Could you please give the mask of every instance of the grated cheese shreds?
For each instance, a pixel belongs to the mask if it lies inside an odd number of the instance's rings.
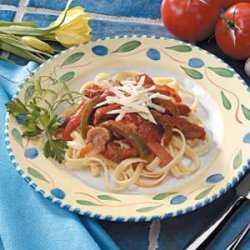
[[[102,84],[107,87],[114,92],[115,96],[107,96],[106,100],[96,105],[95,107],[100,107],[107,104],[120,104],[122,108],[108,112],[108,114],[117,114],[116,121],[122,120],[126,113],[137,113],[143,118],[155,124],[157,124],[154,118],[151,113],[149,108],[152,108],[163,113],[166,110],[162,107],[153,103],[151,99],[157,98],[165,100],[171,100],[171,97],[163,95],[159,93],[152,93],[151,91],[155,89],[155,86],[147,88],[144,87],[145,76],[140,78],[138,83],[135,81],[130,80],[126,80],[122,82],[122,86],[113,86],[109,81],[105,80],[101,81],[101,85]]]
[[[162,107],[149,101],[148,103],[147,101],[147,106],[156,110],[163,113],[165,112],[165,109]]]

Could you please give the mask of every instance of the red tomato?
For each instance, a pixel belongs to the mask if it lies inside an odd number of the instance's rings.
[[[210,36],[213,32],[216,24],[219,18],[219,16],[222,5],[220,0],[164,0],[161,7],[161,14],[163,22],[166,28],[173,34],[183,40],[194,42],[203,40]]]
[[[250,0],[223,0],[223,8],[226,9],[227,9],[233,5],[238,4],[236,3],[246,2],[250,2]]]
[[[228,9],[225,13],[225,18],[221,18],[216,27],[216,40],[218,45],[223,52],[227,55],[233,58],[237,59],[242,60],[246,59],[250,57],[250,3],[240,3],[235,5]]]

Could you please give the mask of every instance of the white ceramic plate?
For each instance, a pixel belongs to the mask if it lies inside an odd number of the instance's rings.
[[[250,150],[250,98],[246,85],[235,71],[215,56],[194,46],[170,39],[149,37],[134,37],[109,38],[81,45],[70,49],[43,64],[30,78],[30,83],[40,76],[49,75],[67,82],[71,88],[78,90],[83,83],[94,78],[97,73],[106,72],[113,74],[126,70],[134,70],[147,73],[152,76],[168,76],[175,77],[177,81],[192,91],[198,96],[199,102],[198,113],[212,139],[212,146],[208,153],[201,157],[201,168],[194,174],[181,179],[169,177],[159,186],[152,188],[141,188],[133,186],[121,193],[111,193],[105,189],[103,177],[93,177],[86,171],[71,172],[67,170],[53,161],[43,156],[39,142],[28,141],[20,137],[22,130],[21,119],[17,120],[12,117],[7,116],[6,135],[7,147],[13,162],[24,179],[33,187],[45,197],[72,211],[102,219],[124,221],[140,221],[171,217],[194,210],[209,203],[218,197],[235,184],[248,168],[248,154]],[[22,101],[27,94],[29,84],[21,88],[17,95]]]

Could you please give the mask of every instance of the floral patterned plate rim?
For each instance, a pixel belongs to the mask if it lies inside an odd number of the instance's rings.
[[[157,75],[165,75],[174,76],[182,83],[193,90],[198,96],[206,125],[211,131],[214,142],[210,155],[202,161],[203,166],[199,172],[192,177],[188,177],[184,180],[168,180],[166,184],[149,191],[144,189],[132,190],[122,193],[112,193],[104,190],[100,180],[93,184],[80,174],[73,175],[42,155],[38,143],[28,141],[21,137],[22,125],[22,117],[16,120],[7,114],[6,120],[5,139],[10,158],[23,179],[32,187],[44,197],[70,211],[100,219],[122,221],[147,221],[177,216],[195,210],[215,200],[237,183],[249,167],[250,161],[248,157],[250,150],[250,109],[249,88],[236,72],[220,59],[206,51],[192,45],[179,41],[162,37],[142,36],[119,36],[97,40],[71,48],[53,57],[42,65],[30,76],[29,81],[41,75],[50,75],[66,82],[77,89],[86,80],[93,79],[93,75],[101,71],[107,71],[112,73],[130,69]],[[15,96],[21,99],[30,94],[29,86],[24,85],[17,92]]]

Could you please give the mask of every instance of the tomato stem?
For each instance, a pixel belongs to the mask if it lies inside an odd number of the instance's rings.
[[[240,30],[240,28],[236,25],[235,20],[236,12],[236,8],[234,11],[232,20],[231,20],[227,17],[223,14],[225,13],[221,13],[220,17],[225,21],[227,25],[227,29],[229,30],[231,38],[232,38],[234,46],[236,46],[236,30]]]
[[[229,29],[236,29],[236,25],[234,21],[234,17],[232,21],[230,20],[229,19],[229,18],[224,15],[224,14],[223,12],[220,16],[226,23]]]

